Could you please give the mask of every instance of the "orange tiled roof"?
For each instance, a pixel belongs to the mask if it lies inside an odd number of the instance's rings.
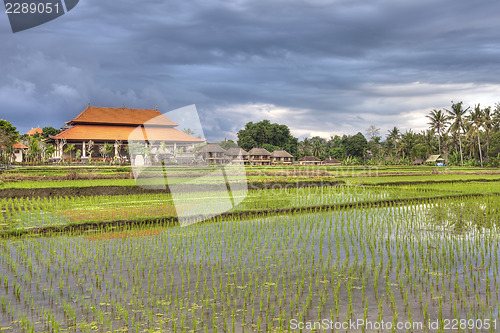
[[[43,130],[38,127],[37,128],[33,128],[26,133],[28,135],[34,135],[37,134],[35,133],[42,134]]]
[[[14,143],[12,147],[15,149],[28,149],[28,147],[23,144],[18,142],[19,143]],[[0,148],[5,149],[5,146],[1,146]]]
[[[133,126],[121,126],[99,125],[76,125],[50,138],[52,139],[57,139],[78,140],[85,141],[89,140],[100,141],[112,141],[116,140],[127,141],[130,135],[137,127]],[[205,141],[206,140],[196,138],[172,127],[152,127],[146,126],[146,130],[147,140],[152,141],[191,142],[196,143]],[[142,137],[134,139],[142,139]]]
[[[18,142],[19,143],[15,143],[13,146],[13,148],[18,149],[28,149],[28,147],[23,144]]]
[[[113,108],[107,107],[99,107],[89,106],[75,118],[68,122],[69,125],[84,124],[108,124],[131,125],[139,126],[151,120],[147,125],[158,125],[172,127],[180,125],[163,116],[158,110],[148,109]]]

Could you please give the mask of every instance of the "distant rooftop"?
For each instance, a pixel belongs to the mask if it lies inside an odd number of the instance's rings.
[[[35,128],[33,128],[26,133],[26,134],[31,136],[36,134],[39,133],[37,134],[42,134],[42,132],[43,132],[41,128],[37,127]]]

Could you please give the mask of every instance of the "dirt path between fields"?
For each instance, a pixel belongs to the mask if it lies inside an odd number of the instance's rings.
[[[62,196],[74,197],[85,196],[99,196],[122,195],[136,194],[157,193],[170,193],[169,189],[163,190],[147,189],[137,186],[95,186],[91,187],[72,187],[50,188],[11,189],[0,189],[0,199],[5,198],[55,197]],[[310,187],[331,186],[344,185],[344,182],[340,181],[330,182],[326,181],[310,182],[272,182],[268,183],[262,182],[250,182],[247,188],[256,190],[261,189],[284,188],[301,188]],[[212,187],[205,185],[187,185],[182,189],[187,192],[206,191],[214,190]]]

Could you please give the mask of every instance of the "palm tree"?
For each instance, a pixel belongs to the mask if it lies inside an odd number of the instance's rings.
[[[310,150],[310,148],[311,142],[309,138],[304,138],[303,143],[305,151],[306,150]]]
[[[455,140],[458,135],[459,147],[460,147],[461,165],[463,168],[463,156],[461,138],[461,131],[463,131],[464,125],[463,121],[466,113],[469,111],[470,107],[463,109],[462,106],[463,102],[455,103],[452,102],[451,110],[445,109],[448,112],[450,120],[452,120],[452,124],[448,130],[454,132]]]
[[[309,138],[304,138],[304,140],[299,143],[299,149],[301,153],[306,154],[310,152],[311,144],[311,142]]]
[[[440,110],[433,109],[430,113],[430,115],[425,116],[430,119],[429,125],[431,125],[431,129],[437,131],[438,135],[439,154],[441,154],[441,131],[444,130],[448,122],[449,117],[447,116]]]
[[[408,156],[411,156],[411,151],[416,142],[416,137],[414,132],[410,129],[401,135],[400,148],[403,154],[403,159]]]
[[[486,146],[486,154],[487,154],[489,150],[490,140],[490,134],[491,132],[494,128],[495,124],[494,113],[492,113],[491,108],[490,106],[484,109],[483,110],[483,128],[485,129],[486,133],[486,141],[487,139]]]
[[[397,147],[397,142],[400,136],[400,132],[399,130],[395,125],[393,129],[388,131],[388,133],[386,137],[386,139],[394,144],[394,148],[396,151]]]
[[[474,109],[466,119],[470,121],[472,126],[470,128],[468,135],[472,136],[477,133],[478,144],[481,166],[483,166],[482,153],[481,149],[480,136],[480,128],[483,124],[483,119],[484,115],[482,110],[480,108],[480,104],[477,104]]]
[[[492,125],[493,129],[498,131],[500,128],[500,103],[496,103],[494,113],[493,111],[492,120]]]
[[[428,155],[432,154],[434,148],[433,145],[435,141],[434,140],[434,131],[432,130],[427,129],[427,130],[421,132],[419,136],[421,142],[425,145],[426,149],[426,154]]]
[[[312,147],[312,152],[315,157],[320,157],[320,156],[322,152],[322,142],[321,144],[320,140],[315,140]]]
[[[75,151],[75,144],[68,144],[66,148],[65,147],[64,152],[69,152],[70,160],[71,162],[72,155],[71,153],[74,149]]]

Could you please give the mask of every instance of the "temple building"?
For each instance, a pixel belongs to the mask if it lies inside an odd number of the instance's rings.
[[[139,127],[143,125],[144,140],[151,144],[161,144],[163,149],[174,154],[178,151],[194,151],[195,145],[205,142],[205,140],[194,137],[177,129],[178,123],[173,122],[156,109],[131,109],[124,106],[120,108],[100,107],[94,107],[89,104],[86,109],[73,119],[66,123],[65,130],[47,140],[48,143],[53,143],[56,150],[54,157],[58,159],[74,158],[78,149],[82,159],[93,158],[114,157],[123,157],[128,156],[127,147],[130,134]],[[103,147],[112,147],[111,152],[103,154]],[[74,149],[66,152],[67,147],[74,143]]]

